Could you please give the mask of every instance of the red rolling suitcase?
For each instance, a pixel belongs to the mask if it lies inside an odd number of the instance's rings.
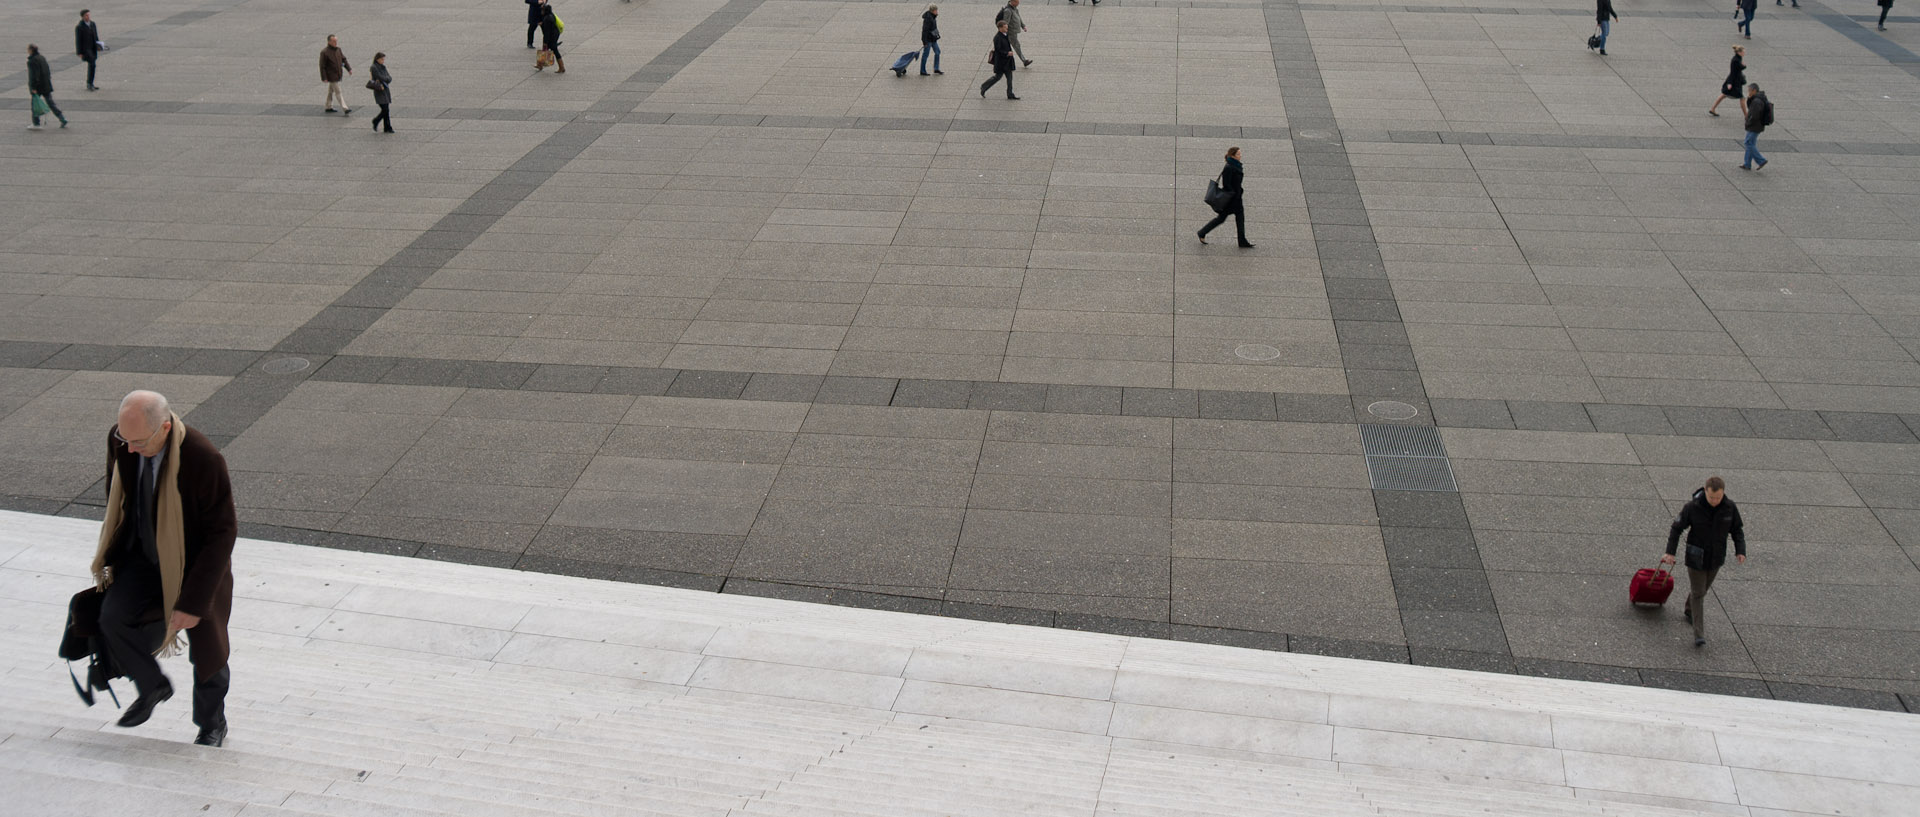
[[[1674,582],[1672,574],[1665,565],[1657,565],[1651,568],[1643,568],[1637,571],[1630,583],[1630,602],[1636,604],[1663,605],[1673,590]]]

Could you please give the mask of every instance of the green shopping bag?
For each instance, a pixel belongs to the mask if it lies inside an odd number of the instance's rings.
[[[33,116],[40,117],[49,114],[51,110],[44,97],[38,94],[31,94],[31,107]]]

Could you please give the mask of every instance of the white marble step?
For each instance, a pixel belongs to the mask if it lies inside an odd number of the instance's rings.
[[[4,783],[4,794],[7,813],[21,815],[192,815],[198,817],[237,817],[243,813],[255,817],[306,817],[300,815],[245,811],[246,803],[124,783],[100,785],[98,781],[0,766],[0,783]]]
[[[258,817],[635,814],[644,817],[718,817],[727,813],[822,817],[1027,817],[1032,814],[1191,815],[1570,817],[1743,813],[1751,817],[1826,803],[1843,816],[1897,815],[1920,796],[1920,774],[1896,761],[1920,755],[1920,719],[1879,713],[1253,651],[681,591],[246,541],[238,549],[232,736],[221,751],[172,743],[192,735],[183,694],[135,733],[106,726],[117,712],[79,707],[52,652],[66,596],[83,583],[90,524],[0,513],[0,784],[57,777],[75,766],[109,789],[140,794],[158,788]],[[1671,800],[1691,784],[1720,802]]]

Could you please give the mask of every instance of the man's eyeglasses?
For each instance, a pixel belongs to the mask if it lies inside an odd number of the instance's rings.
[[[163,423],[160,428],[145,438],[137,441],[128,439],[121,434],[117,427],[113,430],[112,435],[119,442],[126,445],[131,448],[136,447],[143,447],[149,442],[167,429],[167,424]]]

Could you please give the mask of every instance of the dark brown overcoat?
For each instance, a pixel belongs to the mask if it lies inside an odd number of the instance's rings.
[[[204,680],[226,666],[229,654],[228,628],[234,583],[231,571],[231,558],[237,534],[237,517],[225,458],[205,435],[177,421],[172,434],[186,434],[181,443],[177,482],[181,498],[185,557],[183,580],[174,608],[201,618],[200,623],[187,631],[196,678]],[[137,485],[140,456],[109,435],[108,443],[113,467],[118,469],[123,485]],[[108,556],[108,564],[117,563],[123,548],[136,547],[130,526],[124,525],[112,534],[113,549]],[[131,506],[137,491],[124,491],[128,507],[121,508],[121,520],[137,518]]]

